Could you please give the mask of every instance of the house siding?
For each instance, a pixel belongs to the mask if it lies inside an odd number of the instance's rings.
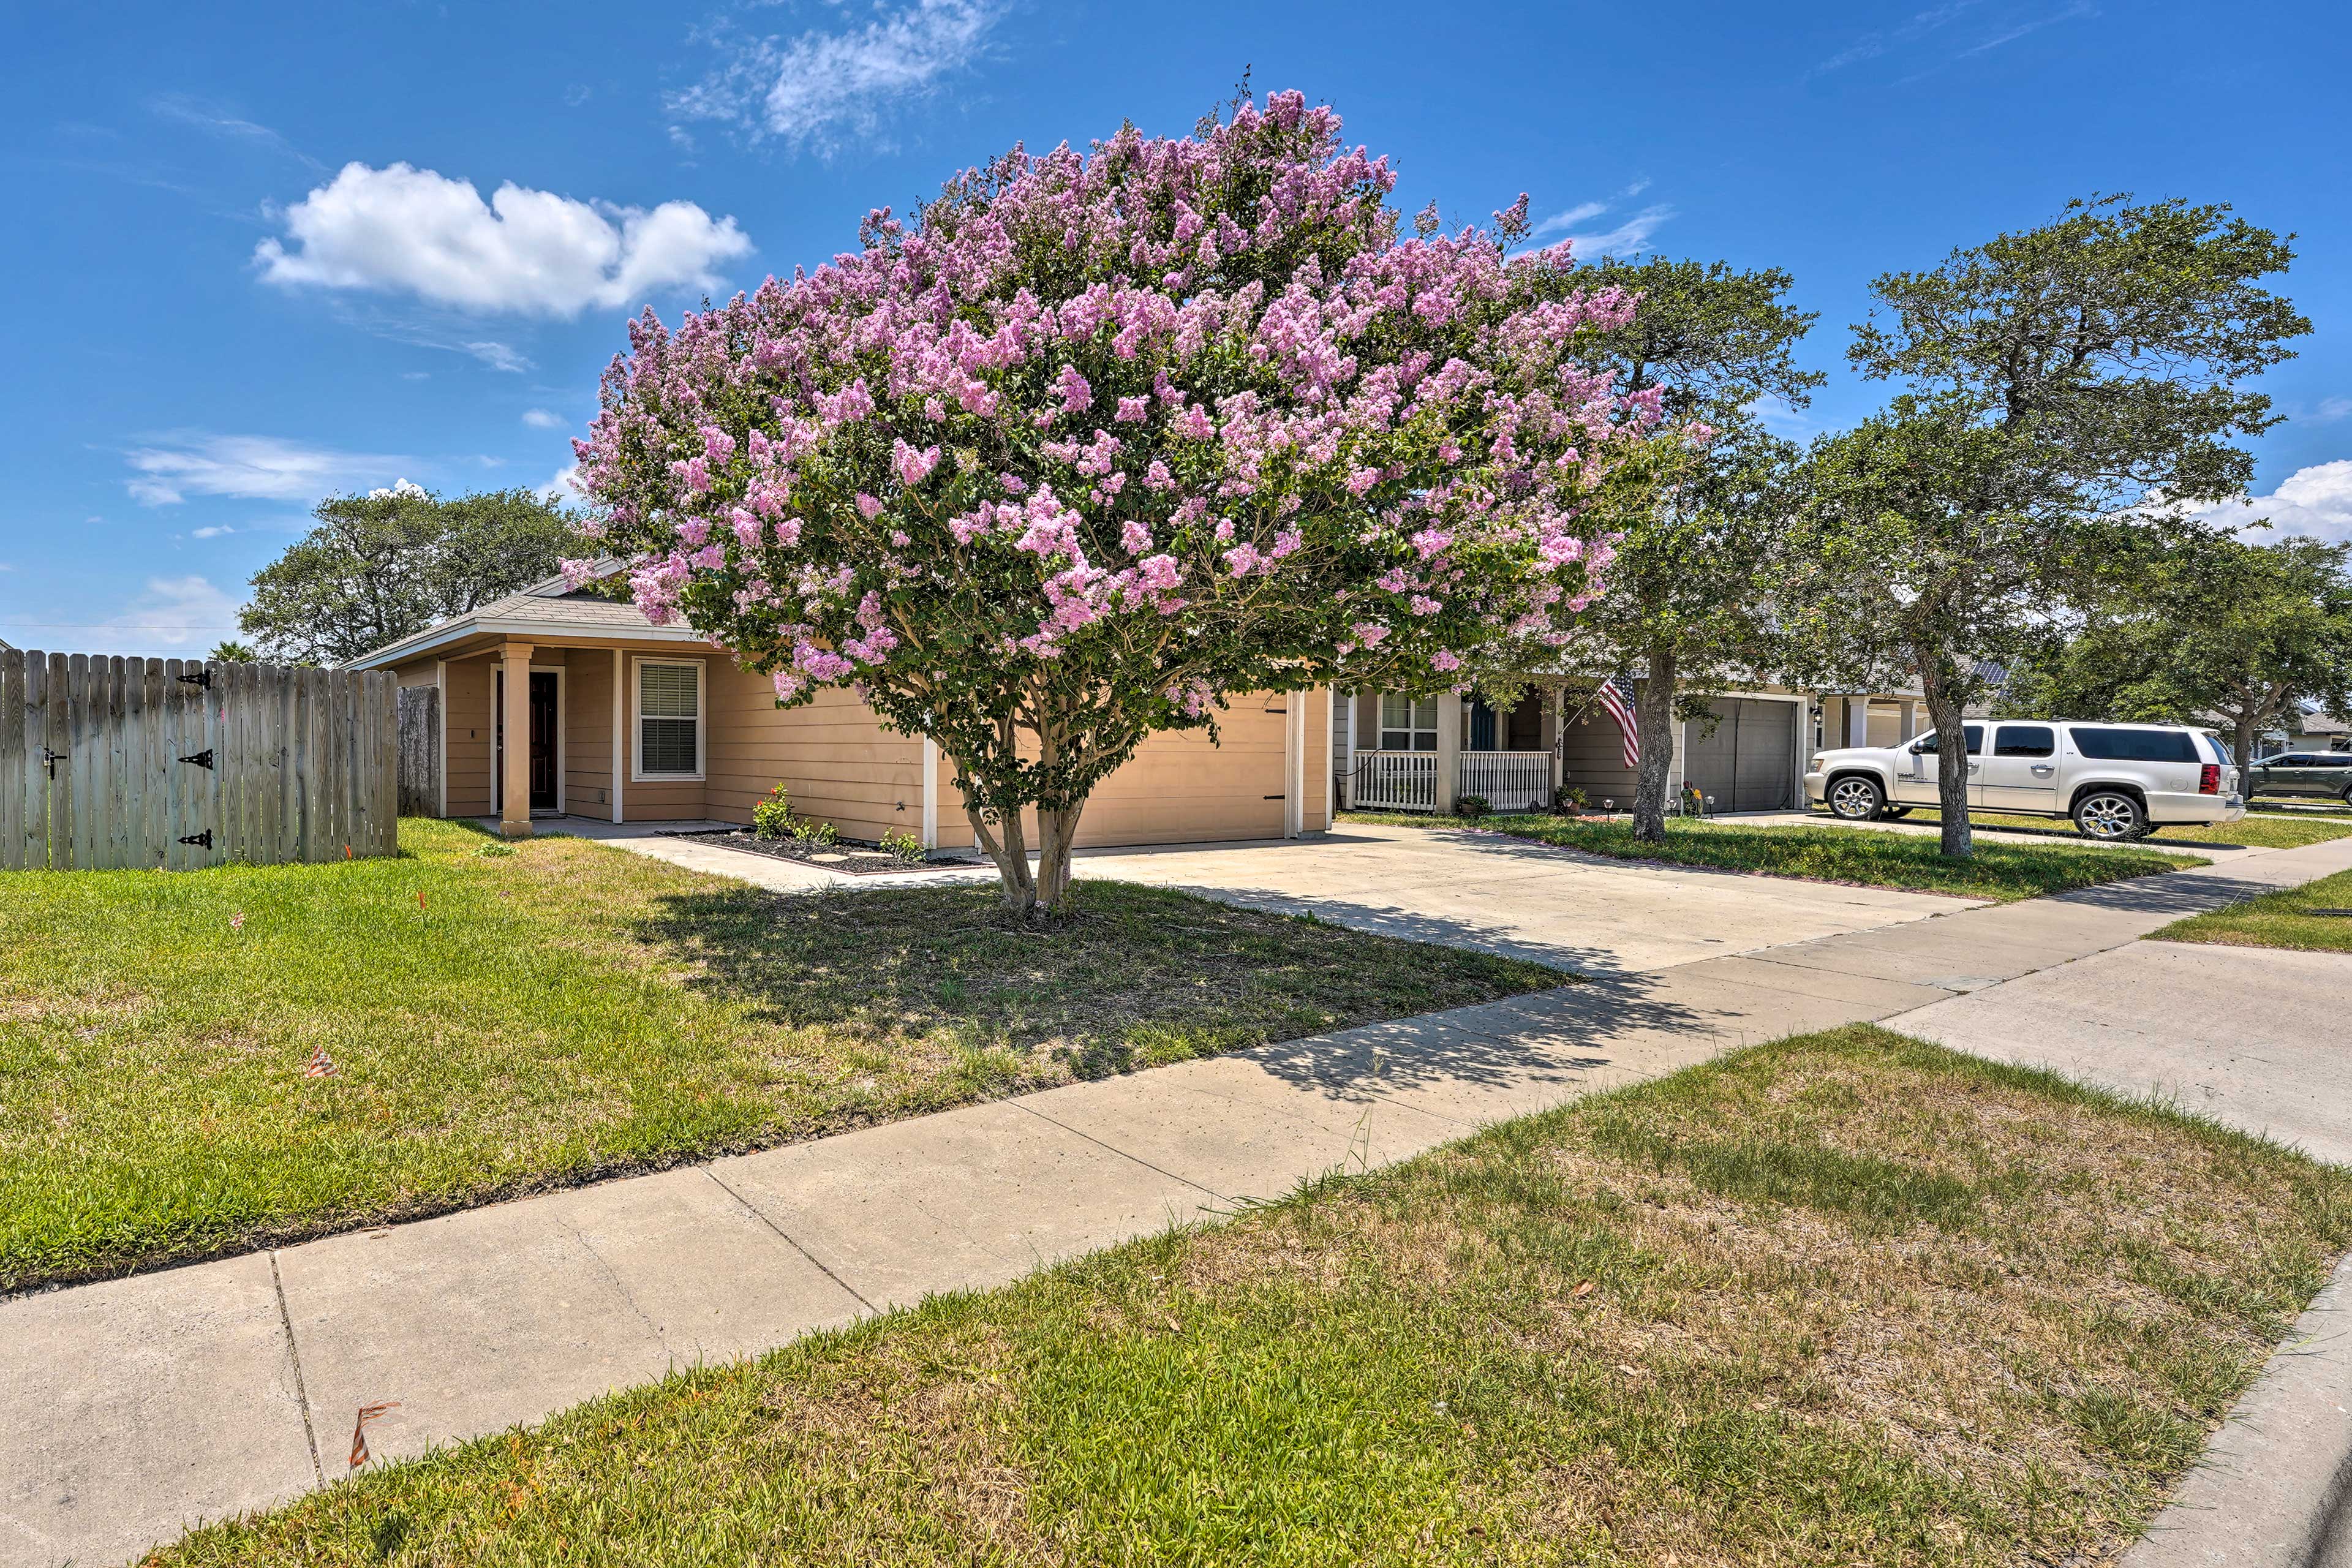
[[[739,669],[727,657],[671,644],[624,647],[620,793],[623,821],[640,822],[705,818],[748,824],[753,805],[781,781],[799,815],[833,823],[845,837],[871,840],[895,829],[920,836],[923,820],[922,742],[887,731],[875,712],[846,690],[826,690],[798,709],[777,710],[769,678]],[[1097,789],[1080,822],[1081,847],[1280,837],[1285,828],[1292,701],[1304,704],[1297,731],[1301,829],[1320,832],[1329,818],[1333,710],[1328,690],[1237,697],[1220,720],[1221,744],[1212,745],[1204,731],[1156,734]],[[563,668],[563,805],[569,813],[609,820],[614,814],[614,647],[534,646],[532,664]],[[645,658],[700,663],[704,672],[704,778],[695,781],[634,780],[635,668]],[[445,663],[448,815],[486,817],[494,812],[493,693],[498,651],[478,648]],[[973,839],[944,755],[937,760],[938,844],[970,848]],[[427,655],[394,668],[403,684],[432,684],[437,658]]]

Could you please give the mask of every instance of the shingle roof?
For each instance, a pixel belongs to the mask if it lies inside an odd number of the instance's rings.
[[[656,626],[631,602],[612,600],[586,591],[570,589],[561,575],[549,578],[348,661],[345,668],[371,668],[399,662],[430,648],[472,635],[507,633],[577,636],[603,635],[629,639],[695,640],[699,635],[682,625]],[[625,564],[615,558],[596,562],[593,575],[603,578],[621,570]]]

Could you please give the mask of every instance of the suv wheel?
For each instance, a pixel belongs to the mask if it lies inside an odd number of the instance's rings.
[[[1875,820],[1884,809],[1884,794],[1874,780],[1857,775],[1848,775],[1833,781],[1828,788],[1828,804],[1832,815],[1843,819],[1856,821]]]
[[[2119,841],[2144,837],[2147,829],[2144,809],[2135,797],[2119,790],[2095,790],[2077,800],[2071,815],[2074,825],[2085,837],[2105,841]]]

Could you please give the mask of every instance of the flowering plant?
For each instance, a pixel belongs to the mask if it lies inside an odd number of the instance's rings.
[[[1061,899],[1077,818],[1093,787],[1157,731],[1210,726],[1230,695],[1338,682],[1423,692],[1466,683],[1468,665],[1509,645],[1553,645],[1599,586],[1609,552],[1593,503],[1657,420],[1658,393],[1620,397],[1578,348],[1631,313],[1629,296],[1564,287],[1565,247],[1508,258],[1526,229],[1524,196],[1490,228],[1442,233],[1433,209],[1402,234],[1388,162],[1342,148],[1339,117],[1289,92],[1202,122],[1191,139],[1146,139],[1131,127],[1087,152],[1012,153],[951,181],[909,226],[880,208],[862,225],[860,250],[666,327],[648,310],[604,376],[601,414],[576,454],[596,512],[585,531],[631,559],[634,600],[656,623],[681,617],[772,679],[781,703],[851,683],[893,729],[933,737],[950,760],[979,845],[997,862],[1009,910],[1024,917]]]

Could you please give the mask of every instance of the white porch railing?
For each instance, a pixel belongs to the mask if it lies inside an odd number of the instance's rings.
[[[1484,796],[1493,811],[1507,812],[1535,809],[1549,805],[1551,790],[1550,754],[1548,751],[1524,752],[1464,752],[1461,755],[1458,796]]]
[[[1433,752],[1359,751],[1355,758],[1353,805],[1358,809],[1433,811],[1436,805],[1439,758]]]

